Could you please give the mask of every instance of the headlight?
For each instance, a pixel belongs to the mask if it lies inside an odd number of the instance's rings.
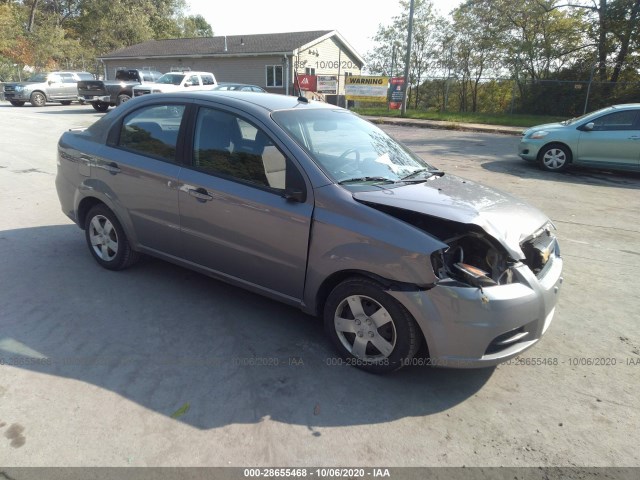
[[[532,133],[530,137],[532,139],[540,139],[545,137],[550,133],[547,131],[536,131]]]
[[[20,92],[24,90],[25,88],[24,86],[19,85],[15,86],[15,92]]]

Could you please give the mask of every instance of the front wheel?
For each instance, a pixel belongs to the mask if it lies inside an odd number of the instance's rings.
[[[336,286],[330,294],[324,306],[324,321],[325,329],[341,356],[350,364],[374,373],[386,373],[399,369],[413,358],[419,348],[422,338],[415,321],[408,311],[395,299],[385,292],[377,282],[363,277],[355,277],[346,280]]]
[[[121,270],[126,268],[135,263],[139,259],[139,254],[131,248],[123,228],[117,218],[111,210],[104,205],[100,204],[93,207],[89,212],[85,220],[85,236],[90,251],[95,260],[103,267],[110,270]]]
[[[538,156],[539,166],[544,170],[558,172],[567,168],[571,159],[571,152],[565,145],[559,144],[549,144],[541,149]]]
[[[10,100],[11,105],[18,107],[20,107],[24,106],[25,102],[24,101]]]
[[[92,106],[96,111],[101,112],[106,112],[110,106],[109,103],[103,102],[92,102]]]
[[[35,92],[31,94],[30,98],[30,102],[33,106],[40,107],[45,106],[46,102],[46,98],[44,94],[40,92]]]
[[[132,97],[126,94],[121,94],[117,96],[116,106],[122,105],[121,104],[126,102],[130,100],[131,98]]]

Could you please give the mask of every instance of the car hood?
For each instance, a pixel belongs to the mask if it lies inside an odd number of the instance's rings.
[[[376,204],[398,208],[469,225],[477,225],[503,245],[514,259],[525,259],[519,244],[549,222],[548,217],[532,206],[508,194],[499,191],[453,175],[446,175],[441,177],[433,177],[426,182],[393,188],[383,188],[371,191],[361,191],[353,193],[353,197],[358,201],[370,204]]]
[[[566,128],[566,124],[559,122],[554,122],[556,123],[551,123],[533,126],[523,131],[523,135],[529,134],[535,131],[545,130],[549,131],[550,130],[557,130],[561,129]]]

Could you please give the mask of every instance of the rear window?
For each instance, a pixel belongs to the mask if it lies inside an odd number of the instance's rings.
[[[94,78],[94,76],[92,74],[88,73],[78,73],[78,78],[81,80],[93,80]]]

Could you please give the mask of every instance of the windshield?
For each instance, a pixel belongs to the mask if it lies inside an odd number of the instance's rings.
[[[185,76],[184,74],[167,73],[167,74],[162,75],[156,82],[156,83],[167,84],[180,85]]]
[[[569,125],[582,120],[586,118],[587,117],[596,116],[606,111],[610,111],[612,107],[608,107],[601,109],[581,116],[572,118],[564,121],[565,122],[560,122],[565,125]]]
[[[40,73],[32,76],[25,81],[30,82],[45,82],[47,79],[47,74],[45,73]]]
[[[437,170],[385,133],[381,129],[346,110],[320,109],[275,111],[272,118],[293,137],[309,154],[336,182],[345,184],[352,183],[391,183],[403,181],[423,181]]]

